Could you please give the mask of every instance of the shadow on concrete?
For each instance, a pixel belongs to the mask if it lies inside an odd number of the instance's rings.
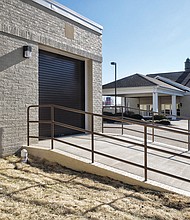
[[[18,48],[0,57],[0,72],[1,72],[21,62],[25,60],[26,58],[23,57],[23,47],[19,47],[21,48]]]

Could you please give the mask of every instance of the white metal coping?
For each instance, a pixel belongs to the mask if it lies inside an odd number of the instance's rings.
[[[32,1],[41,5],[61,15],[62,15],[67,18],[84,26],[100,34],[102,34],[103,27],[100,25],[94,22],[89,19],[88,19],[74,11],[61,4],[58,3],[52,0],[32,0]]]

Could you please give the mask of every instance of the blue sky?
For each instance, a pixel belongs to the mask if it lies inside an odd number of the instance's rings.
[[[161,72],[179,71],[184,69],[184,62],[187,57],[190,57],[190,21],[189,23],[190,0],[55,0],[84,16],[102,25],[104,29],[103,32],[103,84],[114,80],[114,67],[110,65],[111,60],[117,62],[118,70],[117,79],[136,73],[141,73],[143,74]]]

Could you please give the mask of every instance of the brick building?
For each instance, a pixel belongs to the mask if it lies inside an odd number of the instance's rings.
[[[102,26],[101,26],[71,10],[62,5],[50,0],[1,0],[0,4],[1,12],[0,35],[0,135],[0,156],[5,156],[14,153],[24,144],[26,144],[26,110],[29,105],[40,104],[57,104],[98,113],[101,113],[102,105]],[[41,113],[37,111],[33,111],[31,118],[38,120]],[[31,133],[34,135],[39,132],[39,128],[33,125]],[[101,121],[95,120],[95,126],[97,130],[101,129]],[[87,120],[83,119],[80,125],[86,128],[88,124]],[[24,49],[33,51],[30,55],[30,51],[24,54]],[[43,127],[41,131],[43,134]],[[25,57],[29,55],[29,58]]]

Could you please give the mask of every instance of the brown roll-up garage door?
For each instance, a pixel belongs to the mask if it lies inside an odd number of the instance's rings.
[[[77,109],[84,110],[85,106],[85,78],[84,61],[82,61],[75,59],[52,53],[40,50],[39,53],[39,104],[55,104],[72,108]],[[84,120],[84,116],[80,114],[68,112],[61,110],[55,110],[55,120],[64,123],[82,128],[84,128],[85,121]],[[57,126],[55,128],[55,136],[60,136],[74,134],[79,133],[77,131]],[[40,124],[39,130],[40,136],[47,137],[51,136],[50,133],[51,129],[50,125]],[[50,120],[51,113],[49,108],[41,108],[39,114],[39,120]]]

